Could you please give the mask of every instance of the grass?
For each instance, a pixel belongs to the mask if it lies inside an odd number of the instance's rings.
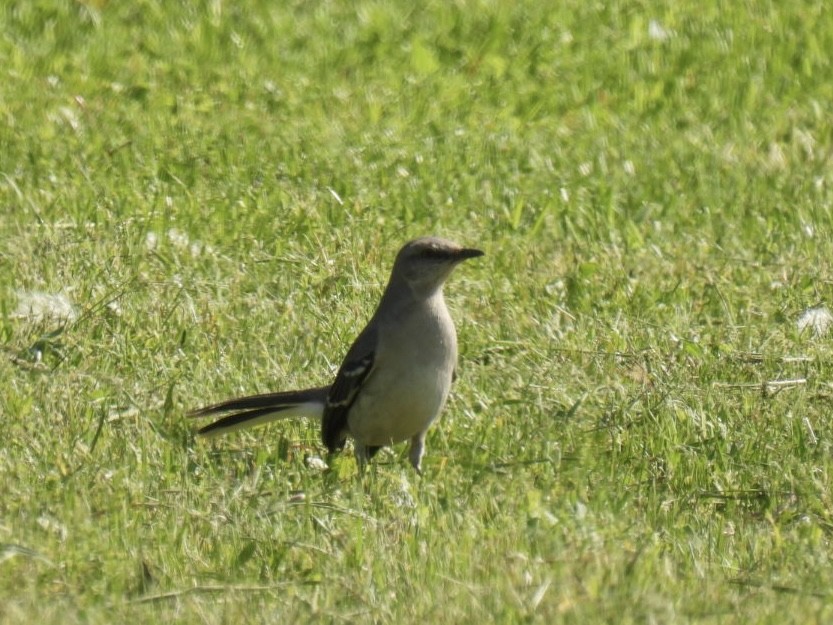
[[[189,2],[185,3],[34,0],[0,8],[0,342],[0,410],[4,432],[0,455],[0,621],[9,623],[224,622],[823,623],[832,619],[831,339],[796,328],[802,310],[831,302],[833,33],[824,3],[494,2]],[[307,461],[323,453],[314,424],[288,422],[213,442],[198,441],[184,411],[228,396],[324,382],[373,308],[400,243],[430,232],[484,247],[488,255],[459,269],[446,288],[462,345],[459,377],[442,421],[430,434],[423,479],[412,473],[402,448],[381,455],[362,483],[349,453],[323,472]],[[75,307],[68,320],[33,313],[38,293]]]

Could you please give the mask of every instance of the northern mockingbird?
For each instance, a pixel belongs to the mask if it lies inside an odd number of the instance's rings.
[[[454,268],[462,261],[484,255],[482,251],[463,247],[441,238],[425,237],[408,242],[397,255],[388,284],[375,313],[348,351],[331,385],[301,390],[279,392],[234,399],[193,411],[190,415],[198,417],[233,412],[198,431],[204,435],[215,435],[292,416],[320,419],[322,441],[331,453],[342,449],[348,436],[354,438],[357,460],[361,468],[384,446],[410,439],[409,461],[420,472],[427,430],[440,413],[447,399],[455,372],[457,357],[457,342],[455,329],[443,297],[443,285]]]

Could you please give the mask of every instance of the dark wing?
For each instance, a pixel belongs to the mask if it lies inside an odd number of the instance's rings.
[[[345,358],[329,391],[322,421],[322,441],[331,453],[344,447],[349,412],[364,383],[374,368],[375,360],[376,335],[375,328],[368,327],[358,337]]]

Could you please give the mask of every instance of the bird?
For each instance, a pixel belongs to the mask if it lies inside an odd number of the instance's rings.
[[[355,456],[361,472],[381,448],[410,440],[408,458],[415,471],[421,474],[427,432],[443,410],[456,374],[458,352],[456,330],[444,299],[443,286],[455,267],[463,261],[483,256],[484,252],[433,235],[410,240],[398,252],[387,284],[374,314],[348,350],[331,384],[298,390],[281,391],[232,399],[189,412],[193,418],[231,413],[200,429],[199,435],[213,436],[290,417],[305,417],[320,421],[321,439],[330,454],[342,450],[348,438],[353,438]]]

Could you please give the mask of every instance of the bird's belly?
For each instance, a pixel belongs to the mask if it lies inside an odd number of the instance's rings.
[[[370,446],[382,446],[407,440],[428,428],[440,412],[447,398],[450,380],[442,379],[438,369],[430,368],[411,370],[410,375],[398,375],[392,372],[387,380],[375,380],[374,388],[376,392],[363,393],[357,400],[350,412],[348,423],[350,431],[358,443]]]

